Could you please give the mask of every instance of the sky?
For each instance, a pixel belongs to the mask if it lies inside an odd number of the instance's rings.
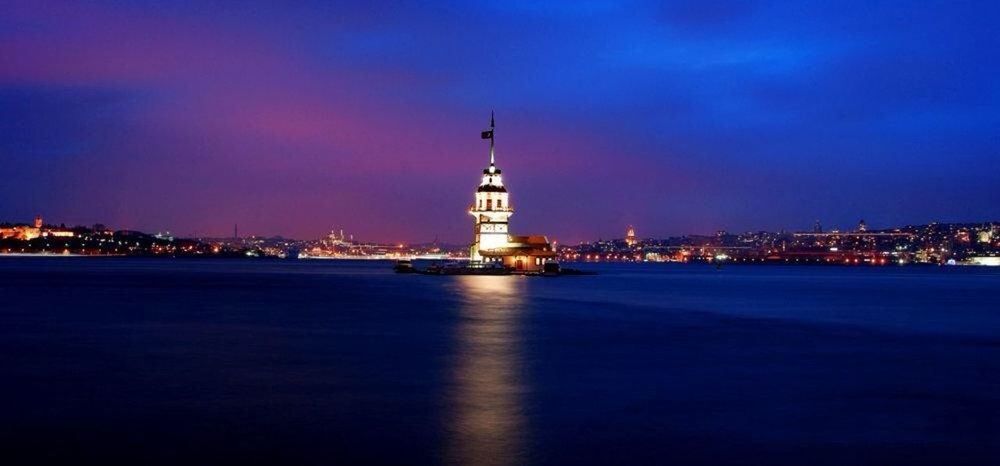
[[[340,228],[360,239],[391,242],[471,242],[473,219],[466,212],[488,157],[488,143],[478,137],[495,109],[497,156],[516,211],[510,229],[516,234],[544,234],[565,244],[622,236],[630,223],[641,237],[751,230],[807,230],[818,219],[827,227],[851,228],[862,218],[873,228],[938,221],[1000,221],[1000,4],[992,1],[784,1],[686,0],[674,2],[617,1],[347,2],[0,0],[0,221],[27,222],[40,213],[51,223],[94,224],[187,236],[230,236],[236,223],[242,233],[313,239]]]

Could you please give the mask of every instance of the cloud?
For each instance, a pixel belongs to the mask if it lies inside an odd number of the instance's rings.
[[[546,3],[306,2],[288,6],[269,2],[37,2],[18,3],[0,14],[0,101],[4,106],[0,142],[7,183],[0,190],[0,213],[22,219],[40,211],[131,227],[221,234],[239,222],[253,232],[317,237],[333,223],[375,239],[399,240],[434,237],[460,243],[468,231],[463,210],[483,160],[484,147],[476,137],[490,108],[497,108],[499,153],[519,210],[514,227],[574,239],[620,234],[622,222],[638,224],[647,234],[807,225],[822,213],[825,223],[854,221],[864,208],[889,218],[896,206],[913,223],[943,216],[986,217],[1000,213],[987,203],[948,204],[944,199],[1000,197],[1000,170],[983,170],[970,179],[967,167],[995,167],[1000,93],[994,76],[998,70],[990,4],[875,2],[625,2]],[[921,183],[935,186],[936,193],[922,192]]]

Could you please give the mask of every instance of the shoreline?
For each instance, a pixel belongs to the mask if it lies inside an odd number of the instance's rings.
[[[241,256],[191,255],[174,256],[164,255],[93,254],[65,253],[0,253],[0,259],[7,258],[133,258],[160,259],[218,259],[288,261],[310,260],[327,261],[381,261],[392,262],[400,260],[439,261],[462,261],[467,259],[450,257],[424,256],[391,257],[379,256],[320,257],[316,256],[299,257],[292,259],[281,257],[253,257]],[[751,261],[723,262],[722,268],[745,266],[768,266],[823,267],[868,268],[929,267],[933,266],[944,267],[968,267],[991,268],[1000,266],[1000,262],[996,263],[983,261],[957,262],[953,264],[908,262],[904,264],[892,263],[881,264],[861,263],[821,262]],[[700,261],[685,262],[673,261],[560,261],[564,264],[586,264],[590,265],[613,264],[619,265],[636,264],[659,264],[698,265],[717,266],[713,263]]]

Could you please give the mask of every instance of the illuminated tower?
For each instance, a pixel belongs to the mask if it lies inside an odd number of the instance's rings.
[[[469,213],[475,218],[474,231],[474,241],[470,250],[470,260],[475,261],[480,261],[484,258],[479,252],[509,247],[508,219],[514,213],[510,205],[507,191],[502,182],[501,171],[495,164],[494,134],[495,124],[492,112],[490,127],[481,133],[482,139],[490,139],[490,164],[483,172],[481,182],[476,191],[474,203],[470,206]]]
[[[34,220],[34,228],[42,228],[43,224],[43,219],[41,215],[37,215]]]
[[[636,245],[637,243],[634,226],[628,225],[627,232],[625,240],[626,244],[631,247]]]
[[[867,226],[864,220],[863,219],[859,221],[858,227],[858,231],[861,232],[866,232],[867,230]]]

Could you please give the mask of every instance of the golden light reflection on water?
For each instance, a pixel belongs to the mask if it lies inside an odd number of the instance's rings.
[[[499,465],[520,463],[523,457],[525,421],[522,403],[525,387],[522,376],[522,364],[520,327],[523,298],[524,278],[509,276],[458,276],[456,280],[462,303],[457,334],[457,351],[452,376],[452,389],[448,400],[450,408],[448,450],[449,462],[455,464]]]

